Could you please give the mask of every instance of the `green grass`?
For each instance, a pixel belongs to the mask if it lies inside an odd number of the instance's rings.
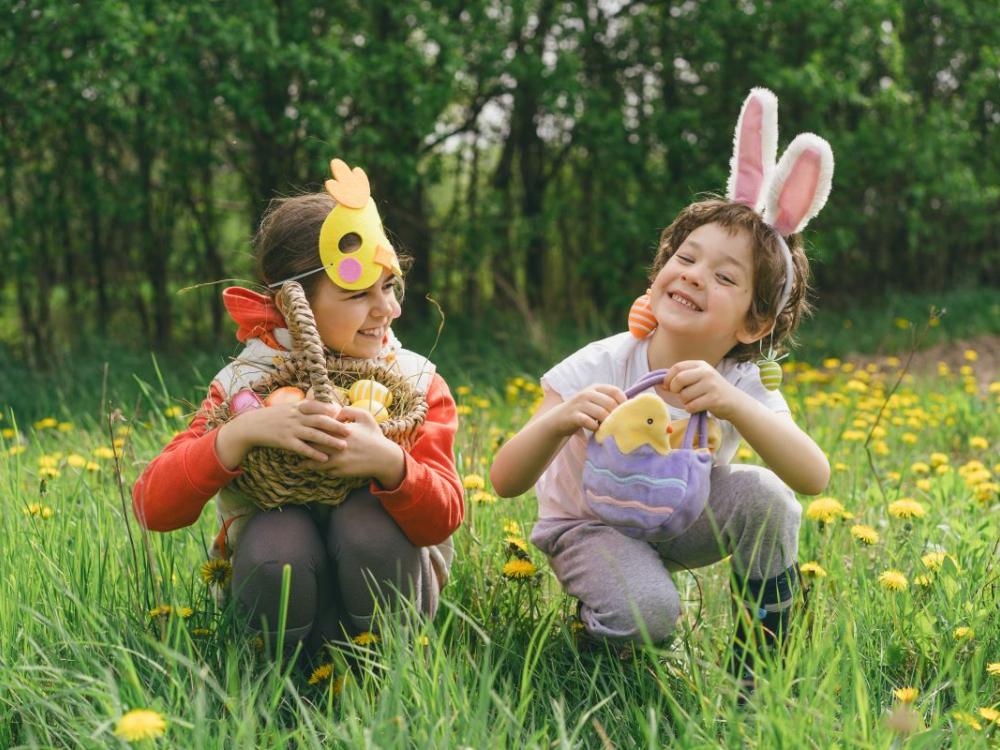
[[[1000,678],[987,675],[986,663],[1000,662],[1000,556],[1000,503],[995,492],[980,500],[957,471],[978,457],[996,481],[1000,393],[968,392],[961,376],[906,383],[879,423],[888,432],[872,443],[878,482],[856,433],[867,434],[896,372],[887,366],[864,381],[856,372],[796,371],[785,391],[803,425],[827,451],[835,468],[830,490],[857,519],[824,525],[803,518],[800,559],[821,564],[828,575],[811,580],[808,609],[800,607],[786,662],[768,671],[750,705],[741,708],[726,669],[731,623],[726,563],[675,576],[686,609],[678,635],[669,645],[628,650],[581,647],[574,632],[573,608],[536,550],[530,552],[540,574],[530,581],[507,581],[500,572],[507,558],[504,525],[513,522],[525,537],[536,515],[533,497],[493,502],[469,499],[466,522],[456,535],[458,555],[441,609],[432,624],[409,615],[386,625],[381,644],[369,650],[344,648],[333,657],[339,675],[350,658],[356,664],[340,696],[258,653],[238,614],[216,607],[197,573],[215,526],[210,510],[191,528],[149,537],[156,573],[148,565],[138,530],[123,504],[112,460],[94,457],[94,449],[111,441],[98,413],[101,378],[85,372],[77,390],[26,386],[7,405],[1,426],[19,434],[0,439],[0,482],[5,510],[0,519],[0,747],[104,748],[127,745],[112,734],[117,720],[129,708],[152,708],[167,717],[167,736],[144,746],[205,748],[436,747],[676,747],[995,748],[1000,732],[975,712],[1000,703]],[[124,491],[184,420],[164,415],[168,407],[198,397],[214,365],[208,360],[193,378],[112,372],[117,382],[129,383],[126,441],[122,461]],[[534,395],[495,377],[460,398],[465,414],[456,450],[461,472],[485,475],[498,439],[527,419]],[[886,720],[895,705],[892,689],[919,687],[914,734],[898,735]],[[930,460],[933,452],[943,453],[952,469],[921,489],[911,463]],[[906,522],[888,516],[887,504],[898,496],[916,497],[927,509],[927,517]],[[939,548],[951,554],[926,590],[914,578],[928,572],[920,556]],[[151,620],[147,612],[157,604],[192,607],[191,619]],[[901,570],[911,585],[895,594],[881,588],[877,577],[888,568]],[[866,548],[849,534],[855,521],[878,528],[879,542]],[[31,424],[45,412],[73,424],[65,431]],[[69,464],[74,453],[101,466],[95,473]],[[977,715],[980,732],[956,719],[956,710]],[[972,641],[955,640],[957,627],[972,627]],[[970,437],[984,437],[989,447],[973,447]],[[42,481],[46,463],[59,473]]]

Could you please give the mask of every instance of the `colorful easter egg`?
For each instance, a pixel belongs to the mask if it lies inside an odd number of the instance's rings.
[[[380,424],[390,418],[385,404],[378,400],[373,398],[364,398],[351,402],[353,407],[365,410],[372,414],[376,422]]]
[[[780,387],[783,376],[782,369],[780,363],[774,360],[764,359],[758,361],[757,364],[761,381],[765,388],[771,391],[775,391]]]
[[[363,379],[355,382],[350,388],[348,393],[351,404],[364,399],[373,399],[382,403],[387,406],[392,404],[392,395],[388,388],[382,384],[376,381],[368,379]]]
[[[239,391],[230,398],[230,409],[233,415],[236,415],[251,410],[264,407],[264,403],[255,392],[248,388]]]
[[[637,298],[631,307],[628,318],[628,322],[629,330],[633,337],[638,339],[642,339],[649,335],[657,326],[657,322],[651,308],[649,292]]]
[[[292,403],[296,403],[305,399],[306,395],[301,389],[293,386],[284,386],[273,391],[264,399],[264,405],[269,407],[281,404]]]

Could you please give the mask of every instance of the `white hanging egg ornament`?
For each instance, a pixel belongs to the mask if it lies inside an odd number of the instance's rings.
[[[647,292],[636,299],[631,307],[628,317],[628,324],[629,330],[632,336],[638,339],[642,339],[648,336],[657,326],[657,322],[651,307],[649,290]]]

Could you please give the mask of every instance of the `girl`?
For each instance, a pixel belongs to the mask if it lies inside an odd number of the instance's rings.
[[[452,458],[457,413],[447,385],[427,359],[401,349],[389,326],[400,315],[401,267],[385,234],[364,173],[334,159],[327,191],[273,201],[254,241],[259,275],[269,295],[233,287],[222,293],[227,310],[239,326],[236,337],[247,345],[233,363],[218,373],[197,416],[147,467],[133,488],[133,509],[140,523],[151,530],[168,531],[195,523],[207,501],[215,495],[221,529],[213,547],[213,557],[232,560],[232,585],[253,626],[273,631],[278,623],[283,565],[292,566],[285,645],[301,642],[311,651],[329,640],[370,630],[377,602],[392,608],[400,594],[426,615],[433,616],[454,555],[450,536],[463,520],[463,489]],[[425,395],[429,411],[409,451],[384,437],[369,411],[308,400],[245,411],[217,429],[206,430],[206,412],[272,371],[292,342],[273,298],[274,290],[293,278],[303,285],[323,344],[344,356],[376,360],[399,371]],[[297,505],[264,512],[229,484],[249,451],[256,446],[283,448],[308,458],[307,466],[335,475],[373,477],[369,487],[353,491],[339,506]]]
[[[707,565],[732,554],[737,593],[745,604],[747,617],[739,617],[733,667],[744,681],[752,681],[749,620],[759,620],[766,645],[773,645],[787,625],[796,579],[797,538],[801,511],[792,490],[808,494],[821,493],[830,478],[828,460],[813,440],[794,423],[781,393],[766,389],[752,360],[765,339],[777,348],[791,336],[806,308],[808,266],[799,233],[824,204],[829,192],[833,163],[828,143],[810,134],[798,136],[785,153],[772,181],[777,138],[777,100],[770,91],[755,88],[745,103],[738,125],[727,200],[707,200],[688,205],[662,233],[650,275],[648,294],[638,300],[630,319],[645,317],[654,330],[617,335],[585,346],[543,375],[544,400],[527,425],[498,452],[490,473],[494,488],[501,496],[517,496],[536,482],[540,516],[530,540],[545,553],[564,590],[579,600],[579,615],[589,634],[610,638],[661,641],[670,634],[680,614],[679,598],[669,571]],[[588,437],[625,397],[623,390],[658,368],[670,368],[658,389],[674,420],[708,410],[716,433],[710,497],[703,513],[678,537],[656,544],[634,539],[598,521],[585,505],[581,482]],[[730,464],[742,435],[769,467]],[[675,423],[672,440],[684,434],[684,425]],[[770,186],[765,215],[758,213]]]

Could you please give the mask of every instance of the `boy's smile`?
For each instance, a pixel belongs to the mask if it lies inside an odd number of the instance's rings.
[[[651,286],[650,301],[658,326],[654,336],[674,338],[684,351],[705,352],[698,358],[717,361],[738,343],[755,340],[745,326],[753,291],[753,259],[750,237],[740,229],[733,233],[717,223],[708,223],[693,230],[656,276]]]

